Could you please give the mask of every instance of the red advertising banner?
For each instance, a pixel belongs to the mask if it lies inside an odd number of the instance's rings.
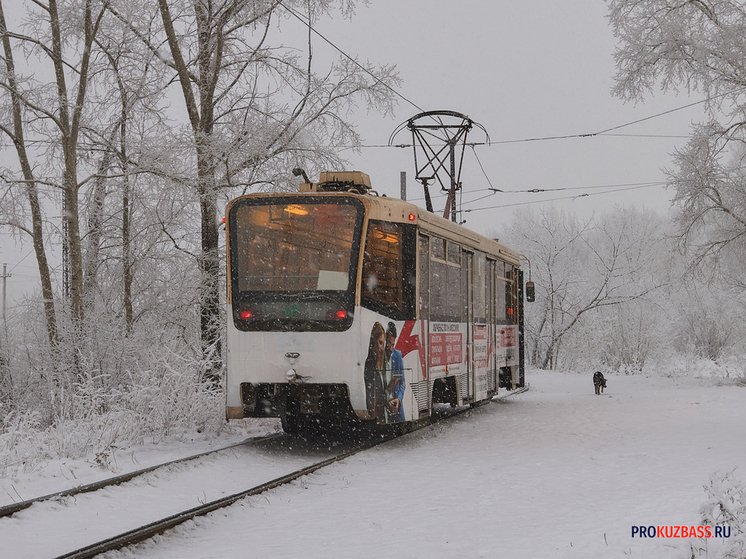
[[[501,347],[514,347],[516,344],[516,327],[509,327],[500,329],[501,339]]]
[[[482,325],[474,325],[474,358],[477,369],[483,368],[486,370],[489,358],[488,333],[487,327]]]
[[[462,333],[443,333],[433,334],[431,333],[429,337],[430,345],[430,366],[434,366],[461,363],[463,354],[462,343]]]

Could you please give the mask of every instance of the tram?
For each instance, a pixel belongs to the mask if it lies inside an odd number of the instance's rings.
[[[437,404],[474,405],[488,401],[502,388],[511,389],[524,386],[523,317],[523,281],[519,254],[496,242],[407,202],[375,193],[365,172],[322,173],[318,183],[302,183],[298,193],[245,195],[230,202],[226,210],[227,258],[227,344],[226,415],[229,420],[248,417],[280,417],[285,431],[295,434],[321,426],[384,425],[416,426],[428,422]]]

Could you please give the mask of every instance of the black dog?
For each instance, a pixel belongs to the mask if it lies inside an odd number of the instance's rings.
[[[606,381],[603,374],[597,371],[593,375],[593,381],[595,389],[595,393],[598,395],[603,393],[603,391],[606,386]]]

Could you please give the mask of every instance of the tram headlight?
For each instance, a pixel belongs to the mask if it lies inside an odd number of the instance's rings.
[[[286,373],[286,377],[287,381],[292,383],[293,382],[297,380],[298,378],[296,371],[293,369],[289,369]]]

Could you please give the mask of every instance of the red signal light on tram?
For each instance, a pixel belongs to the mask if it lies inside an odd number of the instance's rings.
[[[336,312],[336,318],[339,319],[343,319],[347,318],[347,312],[343,310],[340,310]]]
[[[252,318],[253,314],[250,310],[244,310],[240,312],[240,318],[243,320],[247,320]]]
[[[410,213],[408,217],[410,221],[415,221],[417,215]]]

